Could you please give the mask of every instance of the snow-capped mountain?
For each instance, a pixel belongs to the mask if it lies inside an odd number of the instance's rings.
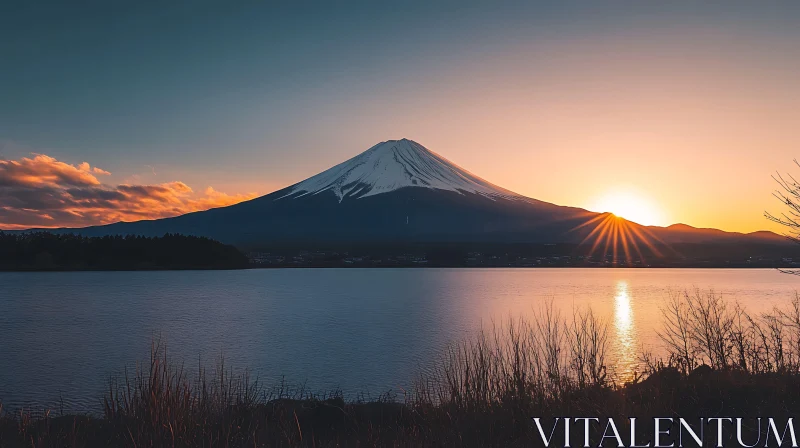
[[[493,198],[500,198],[522,200],[528,199],[499,187],[463,169],[414,141],[403,139],[385,141],[346,161],[291,187],[286,197],[298,198],[327,191],[333,192],[340,202],[346,199],[356,199],[394,191],[407,187],[417,187],[461,193],[471,193]]]
[[[556,205],[523,196],[497,186],[475,175],[411,140],[403,139],[382,142],[346,161],[298,183],[264,196],[234,205],[165,219],[114,224],[80,229],[61,229],[62,232],[76,232],[86,235],[133,234],[159,236],[169,232],[205,236],[241,246],[288,245],[308,247],[315,245],[350,243],[571,243],[576,244],[608,239],[623,226],[627,235],[646,236],[648,244],[775,241],[776,235],[746,235],[681,227],[645,227],[618,219],[604,230],[608,216],[576,208]]]

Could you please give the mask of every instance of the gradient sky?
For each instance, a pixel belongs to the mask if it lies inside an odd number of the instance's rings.
[[[307,2],[276,7],[263,2],[139,2],[111,1],[83,7],[71,2],[17,2],[0,6],[0,160],[28,194],[40,187],[67,189],[72,177],[31,178],[34,167],[69,170],[54,161],[92,174],[98,184],[122,198],[116,207],[127,207],[133,190],[118,185],[167,189],[168,210],[155,216],[233,202],[298,182],[387,139],[410,138],[498,185],[544,201],[592,209],[610,191],[632,192],[658,207],[664,225],[677,222],[736,231],[781,230],[764,219],[763,212],[783,210],[771,194],[776,186],[770,175],[793,170],[792,160],[800,155],[800,2],[573,2],[393,2],[350,2],[346,6]],[[0,193],[0,207],[27,207],[16,192]],[[162,199],[150,190],[136,190],[146,201]],[[25,225],[8,213],[3,225]]]

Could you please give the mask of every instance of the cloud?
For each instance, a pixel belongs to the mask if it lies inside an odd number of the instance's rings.
[[[92,167],[86,162],[82,162],[82,163],[78,165],[78,167],[81,171],[104,175],[110,175],[111,173],[105,170],[101,169],[97,167]]]
[[[229,195],[209,187],[201,194],[196,194],[190,186],[179,181],[150,185],[125,184],[114,186],[102,184],[95,175],[111,175],[108,171],[89,165],[87,161],[75,166],[38,153],[34,158],[23,158],[17,161],[0,159],[0,229],[18,229],[36,227],[80,227],[126,221],[163,218],[216,207],[226,206],[254,198],[256,193]]]
[[[42,154],[38,154],[33,158],[23,158],[19,161],[7,160],[0,160],[0,187],[37,187],[67,185],[72,186],[87,186],[100,185],[99,180],[89,171],[80,168],[85,165],[88,170],[89,165],[85,162],[79,166],[71,165]],[[100,170],[103,174],[107,172]]]

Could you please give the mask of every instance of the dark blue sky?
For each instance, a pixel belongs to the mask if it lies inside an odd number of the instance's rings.
[[[116,182],[140,181],[153,183],[179,179],[201,189],[210,184],[223,189],[264,193],[318,172],[382,140],[410,137],[493,181],[554,202],[566,202],[572,196],[558,197],[556,185],[532,183],[516,172],[504,183],[505,169],[494,162],[501,155],[510,168],[541,159],[551,163],[582,141],[620,131],[606,122],[592,130],[592,118],[604,115],[584,107],[605,102],[614,113],[640,114],[638,99],[656,105],[666,89],[674,89],[674,97],[719,96],[717,82],[752,100],[763,90],[768,97],[782,89],[791,101],[798,95],[791,81],[800,55],[800,2],[534,2],[352,2],[335,6],[327,2],[291,2],[279,7],[270,2],[56,2],[22,1],[0,5],[0,159],[15,159],[36,151],[73,164],[85,161],[112,172]],[[547,110],[557,110],[561,121],[549,124]],[[714,128],[725,127],[716,108]],[[790,156],[785,151],[775,155],[776,162]],[[777,114],[793,103],[771,110]],[[643,137],[641,149],[652,143]]]

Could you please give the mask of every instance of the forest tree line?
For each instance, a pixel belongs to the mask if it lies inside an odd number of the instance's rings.
[[[166,234],[161,237],[146,237],[134,235],[120,236],[86,237],[74,234],[58,234],[46,232],[0,233],[0,270],[148,270],[171,269],[230,269],[245,268],[249,266],[248,258],[234,247],[207,238],[177,234]]]

